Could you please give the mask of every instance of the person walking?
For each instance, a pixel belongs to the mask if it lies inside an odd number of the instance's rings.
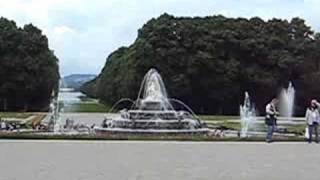
[[[277,115],[279,114],[277,110],[276,109],[276,105],[278,104],[279,100],[277,98],[273,98],[270,103],[269,102],[266,106],[266,115],[265,122],[267,126],[267,129],[266,142],[271,143],[272,141],[272,139],[273,133],[276,127],[277,123]]]
[[[318,143],[319,143],[319,137],[318,128],[320,121],[320,112],[319,114],[320,103],[316,102],[318,101],[314,99],[314,100],[311,101],[310,105],[311,106],[307,108],[305,118],[306,116],[306,121],[308,129],[309,136],[308,137],[308,142],[311,143],[312,141],[312,136],[314,130],[315,136],[315,142]]]

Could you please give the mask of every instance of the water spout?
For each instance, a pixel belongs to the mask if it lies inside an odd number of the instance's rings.
[[[192,109],[183,102],[177,99],[172,98],[168,99],[173,102],[175,102],[181,105],[187,109],[187,111],[189,111],[196,120],[201,124],[201,119],[196,115]]]
[[[129,102],[133,105],[131,107],[135,105],[135,101],[134,101],[129,98],[123,98],[121,99],[114,104],[110,109],[108,112],[108,113],[112,113],[113,111],[120,103],[125,102]]]
[[[295,94],[295,90],[291,82],[290,81],[287,89],[283,88],[280,94],[280,115],[284,117],[287,117],[290,121],[294,114],[294,108]]]
[[[144,77],[142,82],[140,88],[138,95],[136,104],[138,107],[138,109],[143,109],[144,107],[144,102],[148,102],[152,103],[157,104],[159,105],[158,110],[173,110],[172,106],[168,100],[168,97],[166,89],[163,81],[159,73],[154,69],[150,69]]]
[[[241,127],[241,137],[247,137],[248,135],[249,128],[251,128],[252,124],[256,119],[256,113],[255,108],[251,101],[250,102],[250,97],[248,92],[245,92],[245,96],[243,105],[240,105],[240,109]]]

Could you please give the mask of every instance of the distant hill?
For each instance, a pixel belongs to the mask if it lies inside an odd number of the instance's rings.
[[[76,90],[80,90],[78,89],[85,83],[95,78],[97,76],[93,74],[70,74],[72,75],[65,76],[63,77],[61,86],[64,88],[72,88]]]

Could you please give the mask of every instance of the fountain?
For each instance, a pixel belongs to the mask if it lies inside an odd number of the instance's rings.
[[[60,107],[59,95],[56,95],[54,91],[52,93],[52,100],[50,104],[49,123],[48,122],[49,130],[55,133],[58,133],[61,129],[61,115],[60,113],[62,109]]]
[[[102,127],[96,127],[95,130],[98,133],[106,132],[143,133],[205,133],[209,131],[207,128],[203,128],[203,125],[198,117],[193,113],[191,109],[179,100],[168,98],[167,92],[165,86],[161,77],[155,69],[151,69],[144,77],[140,87],[136,101],[133,101],[129,99],[123,99],[117,102],[116,105],[123,101],[131,101],[132,105],[129,110],[125,109],[121,110],[120,113],[115,116],[107,118],[102,122]],[[189,111],[179,111],[175,110],[171,103],[171,101],[177,102],[185,107]]]
[[[62,92],[64,91],[65,81],[64,83],[62,79],[59,82],[58,91],[56,94],[54,90],[53,89],[51,96],[52,96],[52,100],[50,104],[49,121],[48,123],[49,131],[56,133],[61,133],[63,130],[63,124],[61,116],[61,113],[65,112],[64,111],[64,103],[65,103],[61,93]]]
[[[291,82],[290,81],[287,89],[285,89],[283,88],[280,94],[280,115],[287,118],[289,121],[293,117],[294,109],[295,90]]]
[[[256,119],[256,113],[254,105],[252,105],[248,92],[245,92],[245,96],[243,105],[240,105],[240,109],[241,125],[241,137],[247,137],[248,135],[248,131],[252,124]]]

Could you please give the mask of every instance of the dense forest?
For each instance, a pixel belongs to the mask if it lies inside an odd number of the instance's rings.
[[[271,98],[278,95],[281,88],[288,86],[290,80],[297,90],[296,97],[296,115],[302,115],[310,98],[320,98],[320,34],[313,32],[311,28],[305,24],[303,19],[295,18],[291,20],[273,19],[266,21],[256,17],[250,19],[240,18],[227,18],[223,16],[196,17],[192,18],[186,17],[175,17],[164,13],[159,18],[149,20],[138,32],[138,36],[134,43],[128,47],[121,47],[107,57],[106,63],[100,75],[94,80],[87,83],[82,87],[82,91],[101,100],[106,103],[111,104],[123,97],[136,98],[141,81],[145,73],[151,68],[156,68],[164,79],[169,95],[183,101],[194,109],[197,113],[224,114],[239,114],[239,105],[243,101],[244,92],[248,91],[256,105],[260,114],[264,114],[264,107]]]
[[[46,109],[50,100],[53,88],[57,88],[59,78],[58,59],[48,47],[48,38],[42,34],[41,30],[31,24],[26,25],[22,28],[18,27],[15,22],[1,17],[0,20],[0,111],[37,111]]]

